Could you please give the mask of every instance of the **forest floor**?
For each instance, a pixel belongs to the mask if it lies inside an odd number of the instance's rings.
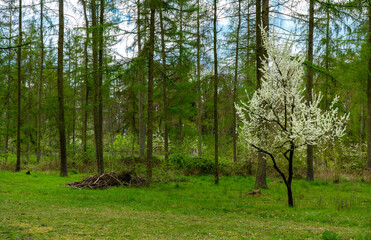
[[[64,178],[58,176],[57,172],[33,172],[26,176],[25,171],[18,173],[0,170],[0,239],[171,239],[371,239],[371,185],[360,181],[353,182],[343,181],[337,183],[318,181],[308,183],[304,180],[294,180],[293,185],[295,208],[287,208],[286,190],[283,183],[273,183],[274,179],[268,181],[269,189],[262,190],[261,196],[253,196],[246,194],[253,189],[253,177],[221,177],[219,185],[214,185],[212,177],[187,177],[185,182],[155,183],[150,187],[132,188],[116,187],[104,190],[75,189],[68,187],[66,183],[81,180],[88,175],[77,174]]]

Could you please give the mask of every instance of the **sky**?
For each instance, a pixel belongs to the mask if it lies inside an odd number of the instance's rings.
[[[308,5],[307,1],[293,0],[289,0],[278,10],[284,14],[279,16],[285,20],[279,22],[274,19],[276,18],[271,18],[269,22],[277,24],[290,31],[294,31],[297,25],[288,17],[294,11],[298,13],[307,14]],[[84,27],[84,20],[82,10],[82,5],[76,0],[65,0],[64,6],[65,16],[65,25],[66,29],[71,29],[79,27]],[[126,49],[134,43],[134,35],[126,35],[123,37],[119,37],[120,41],[114,46],[112,46],[112,50],[117,53],[117,58],[125,57],[130,58],[136,55],[136,51],[129,51]],[[224,10],[230,1],[224,0],[220,0],[218,3],[219,8],[218,17],[218,26],[221,30],[218,36],[219,40],[223,38],[223,32],[227,31],[229,20]],[[24,19],[29,19],[33,17],[38,20],[39,16],[39,0],[23,0],[23,6],[29,6],[34,5],[36,10],[35,12],[29,7],[24,9]],[[51,23],[58,24],[58,4],[56,0],[46,0],[45,6],[45,10],[50,17],[51,15]],[[123,11],[131,8],[118,7],[118,11],[111,12],[110,17],[123,18],[130,19],[130,13]],[[128,31],[134,30],[135,24],[129,21],[122,21],[119,25],[120,29]],[[50,33],[49,38],[56,42],[56,34],[55,31]],[[282,33],[285,31],[275,28],[276,32]],[[271,0],[269,4],[274,5],[276,0]],[[5,6],[3,0],[0,0],[0,5]],[[293,51],[296,52],[300,52],[299,47]],[[212,9],[212,5],[210,3],[210,9]],[[274,17],[274,12],[270,14]]]

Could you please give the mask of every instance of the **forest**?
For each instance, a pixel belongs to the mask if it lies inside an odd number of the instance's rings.
[[[371,167],[371,2],[367,0],[111,0],[0,0],[0,213],[0,238],[9,239],[327,239],[370,239]]]

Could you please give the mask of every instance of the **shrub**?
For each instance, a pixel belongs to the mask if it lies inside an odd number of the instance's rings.
[[[206,175],[213,174],[214,172],[214,165],[215,167],[214,159],[203,157],[194,157],[187,155],[183,153],[173,153],[175,154],[171,154],[168,160],[165,164],[171,167],[171,168],[184,171],[185,174],[190,175]],[[223,159],[220,159],[219,164],[220,172],[223,173],[226,168],[227,165]]]

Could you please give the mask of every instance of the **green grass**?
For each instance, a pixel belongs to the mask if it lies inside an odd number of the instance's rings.
[[[67,187],[66,183],[83,179],[86,175],[72,175],[66,178],[60,178],[56,172],[24,174],[26,172],[16,173],[0,170],[0,239],[371,239],[371,185],[361,182],[350,182],[344,181],[336,184],[319,181],[308,183],[302,179],[293,181],[295,208],[287,208],[286,189],[282,183],[268,183],[270,189],[262,190],[262,196],[251,196],[246,193],[253,190],[253,178],[235,177],[221,177],[219,185],[214,185],[212,177],[189,177],[189,182],[155,183],[150,188],[113,188],[105,190],[80,190]]]

